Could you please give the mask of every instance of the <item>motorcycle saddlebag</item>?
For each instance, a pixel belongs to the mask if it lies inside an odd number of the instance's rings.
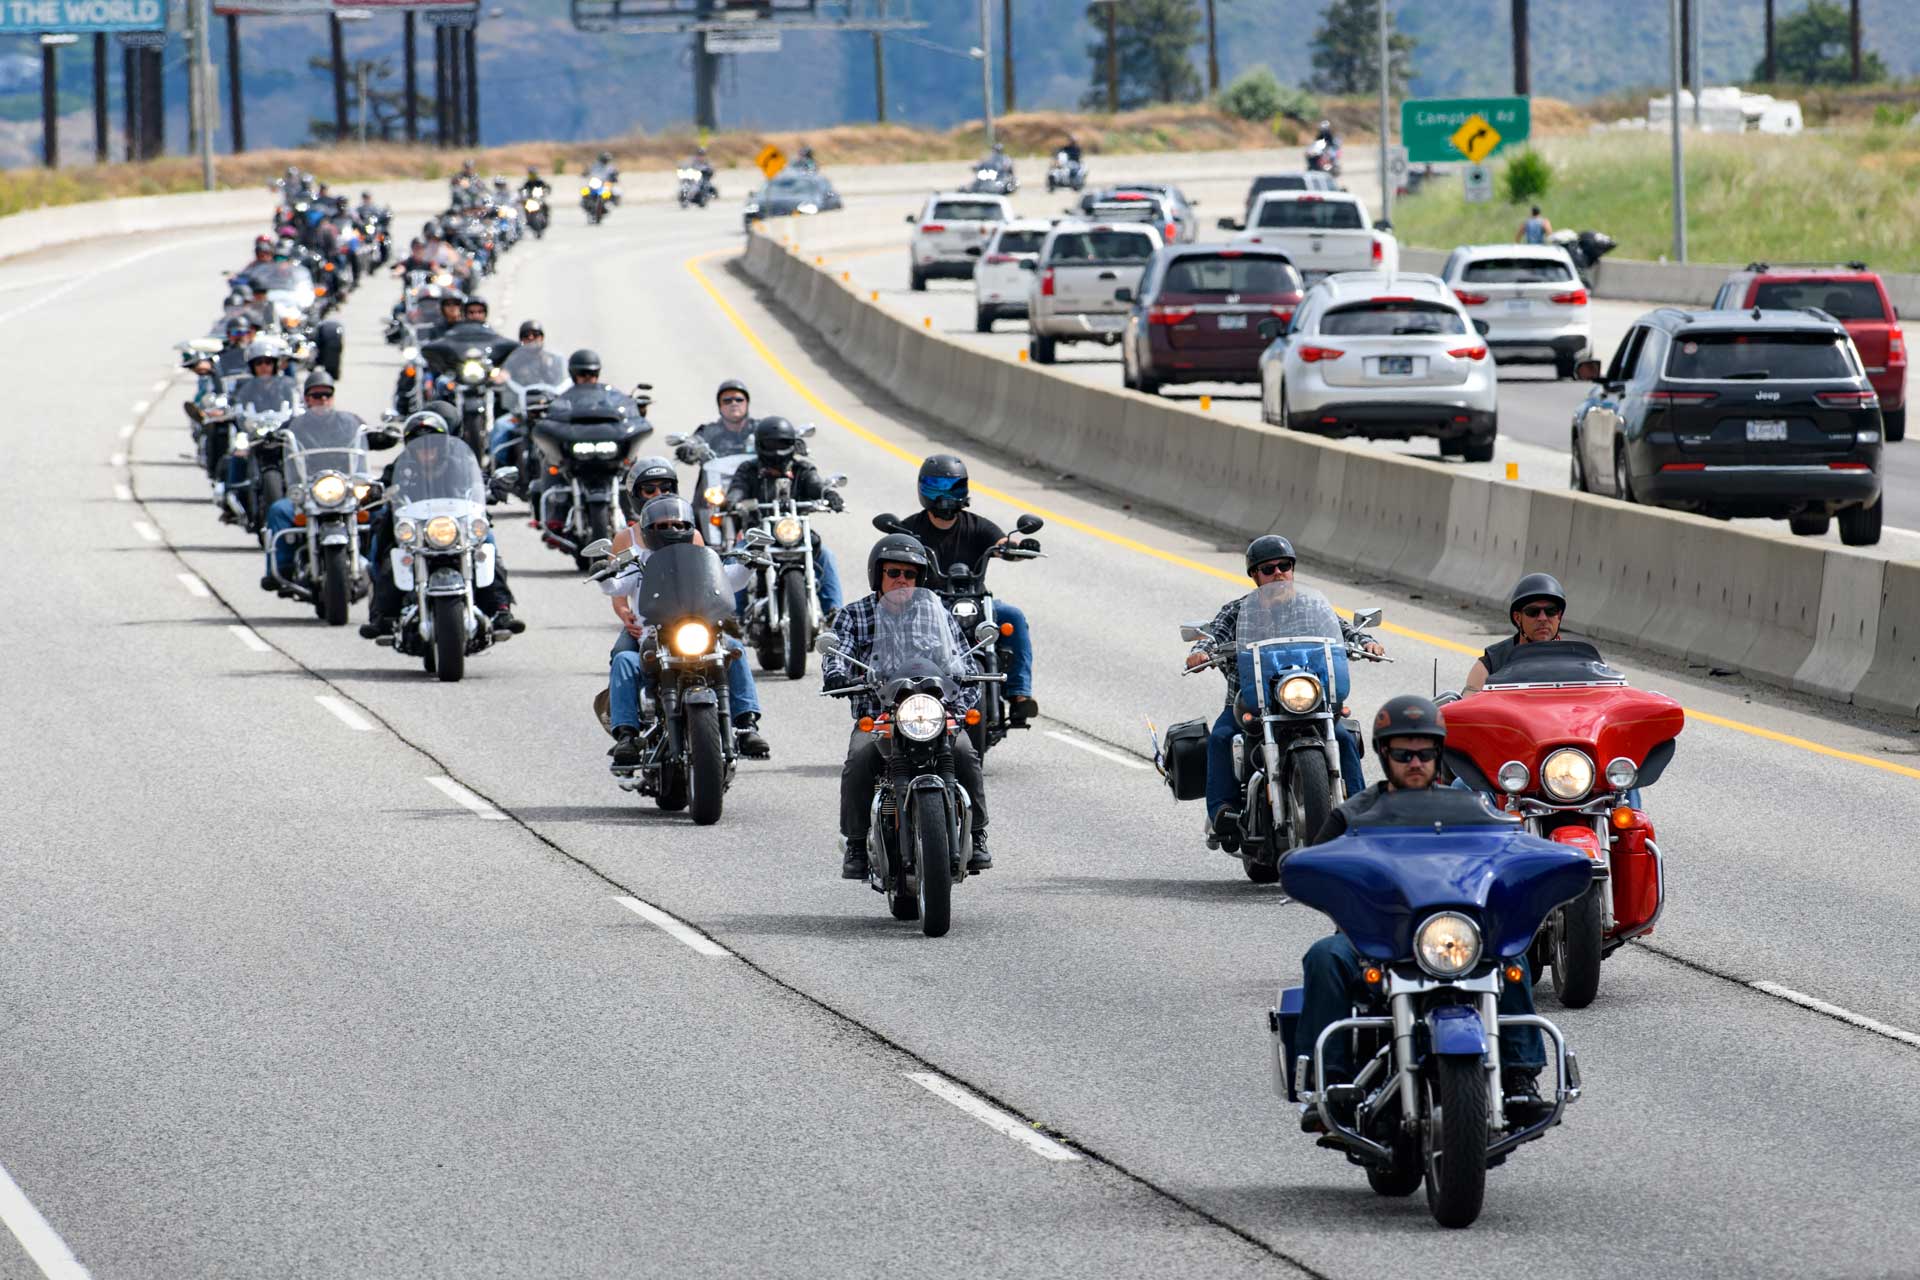
[[[1184,801],[1204,798],[1206,784],[1208,723],[1201,718],[1169,726],[1162,745],[1166,780],[1176,800]]]
[[[1652,826],[1636,811],[1638,821],[1634,827],[1616,833],[1610,857],[1616,930],[1627,935],[1637,934],[1655,916],[1661,896],[1660,869],[1653,852],[1646,847],[1653,833]]]

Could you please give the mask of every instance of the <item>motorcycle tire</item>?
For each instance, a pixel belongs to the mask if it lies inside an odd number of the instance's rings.
[[[458,682],[463,677],[467,638],[467,608],[463,596],[434,596],[431,601],[434,633],[430,656],[434,665],[428,668],[444,683]]]
[[[808,619],[809,612],[805,578],[800,572],[791,572],[782,577],[783,607],[786,619],[784,635],[784,671],[789,680],[801,680],[806,674],[810,644]]]
[[[610,507],[604,504],[590,503],[587,508],[587,543],[610,538],[612,533]]]
[[[784,647],[780,637],[768,632],[764,632],[755,643],[756,658],[760,669],[764,674],[784,669],[785,659]]]
[[[1384,1197],[1405,1197],[1420,1189],[1425,1178],[1419,1139],[1401,1132],[1392,1142],[1393,1163],[1391,1167],[1370,1166],[1367,1170],[1368,1183],[1375,1193]]]
[[[916,896],[923,936],[940,937],[949,932],[953,881],[947,811],[943,799],[936,792],[925,791],[914,794],[912,832],[916,881]]]
[[[1296,752],[1292,759],[1287,791],[1293,814],[1293,847],[1300,847],[1313,841],[1326,823],[1334,807],[1330,774],[1325,756],[1316,752]]]
[[[687,721],[689,805],[690,815],[696,825],[712,825],[721,818],[725,788],[725,765],[717,706],[703,705],[690,708]]]
[[[341,327],[337,322],[330,321],[320,325],[316,332],[316,362],[336,381],[340,378],[343,359],[344,337]]]
[[[886,895],[891,916],[899,921],[911,921],[919,918],[919,901],[916,893],[908,892],[905,886],[901,863],[896,851],[891,863],[894,874],[886,887]],[[876,831],[870,838],[870,857],[878,859],[879,842],[885,838]]]
[[[344,546],[324,548],[320,604],[321,617],[330,626],[343,626],[349,621],[352,592],[348,548]]]
[[[1242,853],[1241,857],[1245,874],[1250,882],[1258,884],[1272,884],[1278,882],[1280,873],[1280,855],[1276,853],[1270,858],[1264,858],[1261,850],[1249,850]]]
[[[1558,909],[1552,944],[1552,981],[1556,996],[1565,1008],[1586,1008],[1597,997],[1602,959],[1602,930],[1600,888],[1595,884],[1579,897]]]
[[[1002,686],[995,683],[980,686],[981,694],[978,708],[981,713],[979,723],[965,726],[965,731],[974,748],[983,769],[989,749],[992,744],[992,726],[998,723],[1003,712]]]
[[[1425,1125],[1424,1177],[1430,1213],[1441,1226],[1456,1229],[1469,1226],[1478,1218],[1484,1199],[1488,1134],[1488,1074],[1481,1060],[1440,1055],[1434,1059],[1433,1076],[1428,1083],[1429,1107]]]
[[[676,764],[668,763],[661,767],[660,784],[655,799],[657,808],[664,812],[677,812],[686,808],[688,803],[688,787],[686,771]]]

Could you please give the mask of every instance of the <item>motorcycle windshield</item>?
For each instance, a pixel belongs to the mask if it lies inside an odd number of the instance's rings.
[[[1449,787],[1419,792],[1388,792],[1335,840],[1295,851],[1281,866],[1281,883],[1287,895],[1329,916],[1363,956],[1389,964],[1412,959],[1415,928],[1436,911],[1456,910],[1474,919],[1483,932],[1484,955],[1503,959],[1523,954],[1552,909],[1582,894],[1592,882],[1591,862],[1571,848],[1527,834],[1517,821],[1495,813],[1474,793]]]
[[[1237,628],[1237,660],[1242,690],[1265,690],[1281,673],[1304,670],[1314,675],[1337,703],[1348,696],[1350,683],[1347,653],[1338,615],[1324,596],[1316,590],[1285,581],[1260,586],[1243,598]]]
[[[483,508],[486,497],[486,483],[475,455],[463,440],[453,435],[432,434],[421,436],[409,443],[394,465],[392,489],[396,514],[415,504],[434,502],[453,502]]]
[[[267,378],[249,378],[237,387],[231,399],[236,412],[252,416],[290,415],[298,394],[294,379],[281,375]]]
[[[541,346],[522,345],[506,358],[501,367],[510,381],[523,388],[536,386],[560,388],[568,384],[564,359],[558,353]]]
[[[286,428],[293,435],[286,459],[289,481],[307,483],[324,471],[336,471],[351,477],[366,477],[370,469],[365,427],[357,415],[337,410],[301,413],[289,421]]]
[[[302,291],[312,292],[313,282],[310,272],[303,266],[290,262],[271,262],[258,265],[249,272],[250,280],[270,293]]]
[[[483,324],[463,323],[423,347],[422,355],[436,372],[457,371],[466,360],[489,360],[497,364],[519,345],[516,340],[501,336]]]
[[[924,588],[904,587],[881,593],[874,608],[874,635],[870,663],[881,682],[936,677],[951,681],[965,673],[965,661],[955,641],[951,619],[940,597]]]
[[[666,626],[685,620],[698,620],[715,626],[734,612],[734,593],[727,583],[724,568],[718,553],[705,546],[682,544],[664,548],[651,554],[644,564],[635,606],[642,619],[653,626]]]
[[[1557,640],[1518,645],[1486,687],[1551,684],[1574,685],[1616,685],[1625,683],[1625,676],[1608,665],[1594,645],[1583,641]]]

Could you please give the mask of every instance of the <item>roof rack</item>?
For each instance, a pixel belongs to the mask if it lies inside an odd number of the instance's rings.
[[[1823,261],[1795,261],[1770,263],[1765,261],[1750,262],[1745,269],[1750,272],[1765,273],[1776,268],[1842,268],[1854,271],[1868,271],[1867,263],[1856,260],[1843,262]]]

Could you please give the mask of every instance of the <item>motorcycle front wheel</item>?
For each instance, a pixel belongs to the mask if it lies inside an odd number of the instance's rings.
[[[949,931],[952,884],[951,858],[946,806],[941,796],[931,791],[923,791],[914,795],[912,832],[919,913],[924,937],[942,937]]]
[[[348,557],[349,548],[345,546],[324,548],[322,584],[320,599],[322,619],[330,626],[344,626],[349,618],[351,598],[350,568]]]
[[[689,812],[696,825],[711,825],[719,820],[723,809],[725,764],[717,706],[702,705],[690,708],[687,725],[689,797]]]
[[[1428,1081],[1429,1113],[1425,1127],[1424,1178],[1430,1211],[1440,1226],[1463,1229],[1478,1218],[1484,1199],[1488,1129],[1488,1072],[1478,1058],[1435,1056],[1434,1077]]]
[[[1327,821],[1333,808],[1330,773],[1325,756],[1318,752],[1296,752],[1291,759],[1291,775],[1288,780],[1288,794],[1293,825],[1292,846],[1296,848],[1313,841]]]
[[[1557,998],[1566,1008],[1585,1008],[1597,997],[1602,957],[1601,885],[1594,884],[1578,898],[1559,908],[1553,936],[1552,953],[1552,981]]]
[[[786,622],[784,634],[784,669],[788,679],[797,680],[805,677],[810,646],[807,621],[809,613],[805,579],[802,573],[794,572],[784,576],[781,585]]]
[[[467,637],[466,627],[467,611],[464,597],[448,595],[433,597],[431,602],[434,636],[432,647],[434,663],[433,670],[441,682],[458,682],[463,676]]]

